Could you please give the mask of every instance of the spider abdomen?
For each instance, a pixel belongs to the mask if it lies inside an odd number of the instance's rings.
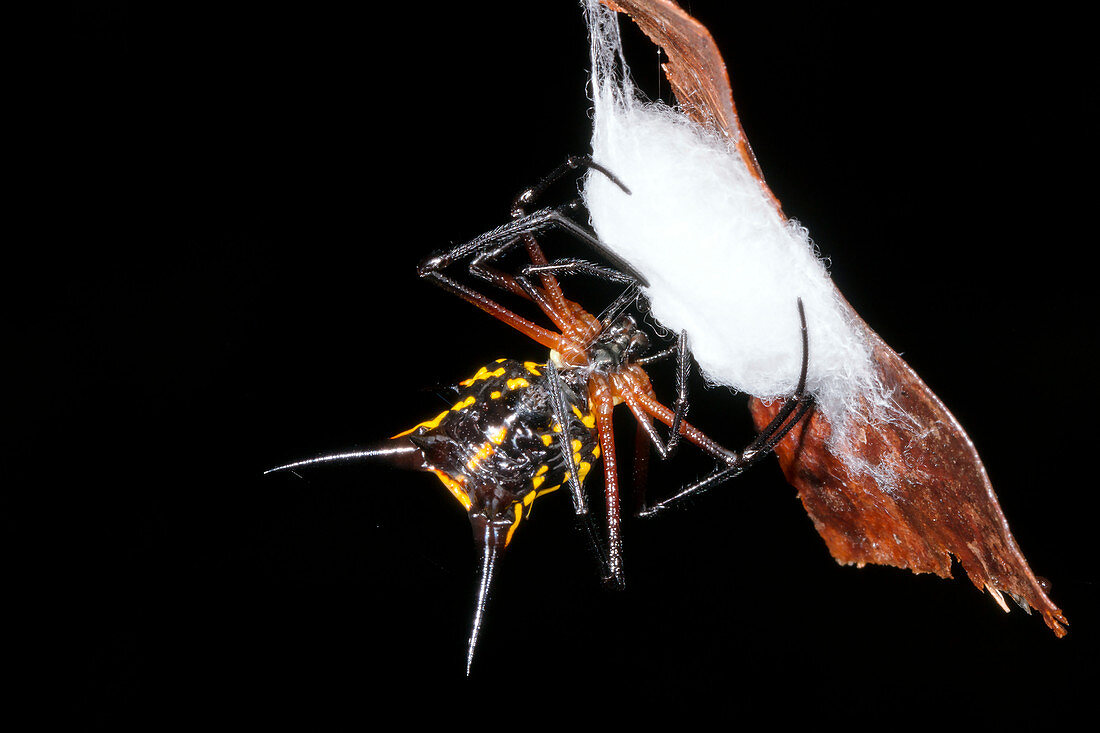
[[[543,365],[502,358],[479,369],[476,374],[458,385],[458,399],[448,411],[401,434],[421,448],[426,464],[471,513],[483,513],[490,518],[502,518],[512,505],[530,507],[535,497],[556,490],[569,479],[568,473],[575,467],[582,482],[599,454],[594,421],[586,399],[567,386],[562,390],[569,415],[564,433],[553,412]],[[569,435],[572,466],[567,463],[561,444],[562,434]]]

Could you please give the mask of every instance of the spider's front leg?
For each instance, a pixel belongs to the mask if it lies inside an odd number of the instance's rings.
[[[512,276],[491,267],[490,263],[522,243],[526,246],[534,267],[550,266],[534,239],[534,234],[553,229],[561,229],[598,249],[603,249],[602,243],[558,210],[543,209],[505,224],[451,250],[428,257],[418,265],[418,274],[450,293],[459,297],[522,332],[544,346],[560,351],[562,345],[559,337],[521,317],[483,293],[445,273],[445,269],[466,261],[467,269],[472,275],[510,292],[530,298],[564,332],[569,333],[577,328],[577,321],[569,310],[551,271],[536,273],[544,278],[544,290],[538,290],[523,276]],[[633,275],[614,275],[620,282],[635,280],[644,283]]]
[[[610,251],[594,236],[570,218],[568,214],[580,207],[580,201],[576,199],[556,208],[544,208],[529,214],[525,210],[526,205],[534,201],[552,184],[571,171],[586,167],[597,170],[628,194],[629,190],[616,176],[587,156],[570,156],[565,162],[530,188],[524,190],[514,200],[511,211],[512,220],[452,249],[434,254],[421,262],[417,271],[423,277],[433,277],[455,263],[469,258],[473,264],[471,273],[486,280],[485,263],[496,259],[515,246],[544,231],[560,229],[613,260],[619,269],[645,285],[645,279],[627,263]],[[533,265],[546,264],[545,260],[540,261],[532,256]]]
[[[571,172],[582,169],[594,169],[605,176],[625,193],[630,195],[630,191],[622,181],[604,166],[596,162],[588,155],[570,155],[563,163],[542,178],[534,185],[519,193],[513,201],[512,208],[512,216],[517,219],[525,216],[525,208],[543,195],[547,188]]]
[[[572,263],[602,271],[603,276],[619,282],[634,282],[648,286],[646,279],[628,263],[608,248],[598,239],[570,219],[567,215],[581,207],[581,199],[573,199],[556,210],[560,218],[555,222],[575,238],[584,243],[613,263],[617,269],[604,268],[579,260],[559,260],[553,263],[532,256],[532,266],[542,268],[543,274],[552,271],[565,275],[563,268],[570,267]],[[550,186],[571,172],[583,169],[595,170],[604,176],[625,193],[631,195],[629,188],[612,172],[586,155],[571,155],[564,162],[531,187],[523,191],[514,199],[511,212],[514,220],[527,218],[526,207],[541,197]],[[526,268],[524,275],[532,273]]]

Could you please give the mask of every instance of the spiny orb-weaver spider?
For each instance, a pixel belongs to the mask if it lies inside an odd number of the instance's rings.
[[[466,655],[466,670],[469,674],[498,560],[536,498],[568,485],[576,516],[601,565],[605,582],[616,589],[624,586],[620,484],[612,422],[614,405],[625,403],[638,422],[639,443],[648,442],[663,459],[673,455],[683,437],[720,462],[714,472],[649,507],[639,495],[639,516],[652,516],[691,495],[729,479],[768,454],[813,405],[805,390],[809,340],[801,300],[797,304],[802,331],[802,366],[797,388],[768,426],[740,453],[724,448],[686,421],[690,356],[683,332],[673,347],[645,356],[650,340],[626,310],[639,298],[644,279],[608,252],[596,238],[568,216],[580,206],[579,200],[527,214],[525,208],[556,180],[582,167],[600,172],[629,194],[628,189],[609,171],[587,157],[575,155],[513,201],[511,221],[449,251],[433,255],[419,264],[418,274],[514,328],[551,351],[546,364],[499,359],[457,385],[458,399],[452,407],[373,448],[316,457],[269,469],[268,474],[321,463],[378,458],[402,467],[433,472],[467,511],[481,558],[476,605]],[[626,287],[599,319],[563,295],[558,275],[587,275]],[[462,262],[473,277],[534,303],[558,330],[552,331],[524,318],[443,271]],[[614,268],[572,258],[548,261],[534,235],[554,228],[563,230],[612,260]],[[590,516],[582,484],[594,463],[602,458],[605,492],[605,533],[602,537]],[[672,410],[658,401],[644,366],[672,356],[676,359],[676,395]],[[493,266],[504,254],[523,246],[530,263],[512,275]],[[648,450],[635,453],[635,482],[644,484]],[[664,441],[653,424],[654,418],[669,427],[669,437]]]

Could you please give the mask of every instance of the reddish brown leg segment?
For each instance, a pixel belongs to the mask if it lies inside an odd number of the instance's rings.
[[[620,588],[624,585],[622,554],[621,511],[617,461],[615,449],[612,420],[614,405],[614,397],[610,386],[603,376],[594,374],[590,381],[589,390],[591,406],[596,418],[596,424],[604,470],[607,524],[608,534],[608,556],[609,576],[604,580]]]
[[[635,365],[627,366],[628,371],[624,375],[622,400],[634,409],[633,402],[637,403],[638,408],[670,427],[674,419],[673,411],[658,401],[647,376],[642,368]],[[722,460],[729,460],[735,456],[684,419],[680,424],[680,434],[709,454]]]
[[[646,510],[647,505],[648,478],[651,443],[649,435],[640,422],[636,431],[634,448],[633,481],[632,489],[634,493],[635,503],[635,514],[640,514]]]
[[[476,291],[449,277],[438,272],[432,272],[425,275],[445,290],[463,299],[497,319],[511,326],[543,346],[559,350],[563,348],[562,337],[521,317],[480,292]]]

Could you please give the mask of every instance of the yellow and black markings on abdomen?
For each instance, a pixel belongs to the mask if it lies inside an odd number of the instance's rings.
[[[567,481],[572,467],[564,460],[560,443],[563,432],[553,415],[549,395],[549,385],[541,364],[502,359],[485,366],[458,386],[458,398],[450,409],[394,437],[406,437],[422,448],[427,464],[468,511],[484,512],[492,518],[513,518],[512,532],[538,496],[557,490]],[[582,483],[599,454],[594,417],[590,411],[586,394],[578,394],[567,386],[563,391],[569,414],[567,429],[572,460]]]

